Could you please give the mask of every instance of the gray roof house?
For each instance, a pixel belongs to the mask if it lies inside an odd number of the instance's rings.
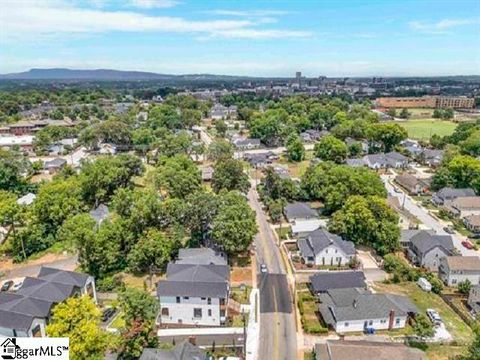
[[[355,248],[353,242],[344,240],[338,235],[330,233],[323,227],[312,232],[305,238],[299,239],[297,243],[300,255],[305,263],[318,266],[345,266],[352,260],[355,255]]]
[[[68,162],[64,159],[60,158],[55,158],[55,159],[48,161],[46,161],[44,165],[44,169],[49,171],[51,173],[61,170],[67,163]]]
[[[422,232],[426,232],[431,235],[436,235],[435,231],[431,229],[427,230],[411,229],[402,229],[400,235],[400,243],[402,248],[404,249],[408,249],[410,245],[410,242],[411,238],[418,234]]]
[[[353,341],[345,340],[325,340],[327,341],[315,344],[315,360],[427,360],[426,354],[421,350],[399,343],[358,340]]]
[[[326,272],[315,274],[310,277],[311,286],[314,293],[319,294],[331,289],[346,288],[366,288],[366,279],[364,273],[361,271],[344,271],[332,272],[328,271],[330,272]]]
[[[309,204],[304,202],[295,202],[287,204],[284,208],[284,213],[286,218],[288,222],[292,223],[299,220],[315,219],[319,218],[318,212],[311,208]]]
[[[475,196],[475,191],[470,188],[462,188],[458,189],[449,187],[445,187],[434,193],[432,197],[432,201],[437,205],[442,205],[446,202],[451,201],[459,197],[466,197]]]
[[[213,249],[205,247],[206,248],[186,248],[180,249],[178,255],[178,259],[174,262],[177,264],[185,264],[208,265],[212,264],[215,265],[227,265],[227,257],[225,253],[213,250]]]
[[[372,293],[363,289],[355,288],[346,288],[344,289],[331,289],[318,295],[321,303],[319,307],[320,312],[325,323],[339,333],[358,331],[363,331],[368,328],[372,328],[376,330],[388,330],[406,327],[407,318],[411,315],[418,313],[418,309],[407,297],[399,295],[389,294]]]
[[[361,167],[366,166],[366,164],[363,158],[348,158],[350,159],[346,159],[346,163],[348,166],[355,167]]]
[[[169,350],[149,348],[144,348],[139,360],[209,360],[204,350],[194,345],[187,340],[185,340],[176,345],[173,349]]]
[[[432,167],[436,167],[440,165],[443,159],[444,151],[445,150],[429,149],[425,149],[420,155],[421,162],[427,165]]]
[[[453,255],[455,249],[451,235],[440,235],[432,234],[426,231],[421,231],[410,238],[410,242],[407,251],[407,256],[412,263],[418,266],[424,267],[432,271],[437,271],[439,264],[442,257]]]
[[[407,190],[410,194],[415,195],[429,192],[430,180],[418,178],[411,174],[407,173],[403,173],[396,176],[394,181]]]
[[[464,216],[463,222],[465,225],[467,229],[468,229],[475,234],[480,234],[480,215],[469,215],[465,217]]]
[[[385,154],[379,153],[381,154],[372,154],[366,155],[362,158],[368,167],[373,169],[390,168],[402,168],[408,166],[408,158],[405,156],[397,152],[390,152]]]
[[[192,259],[189,254],[177,263],[169,263],[167,267],[166,280],[159,281],[157,285],[157,294],[159,298],[161,310],[158,322],[163,325],[172,324],[182,324],[212,326],[223,325],[226,319],[226,315],[229,290],[230,269],[228,265],[204,264],[196,264],[197,260]],[[189,257],[194,264],[185,263]]]
[[[245,150],[248,149],[252,149],[259,148],[261,144],[260,139],[246,138],[237,138],[232,141],[236,148]]]

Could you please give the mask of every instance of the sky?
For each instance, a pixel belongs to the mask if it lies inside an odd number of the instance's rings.
[[[93,0],[0,0],[0,73],[19,72],[34,68],[62,67],[80,69],[106,68],[111,69],[149,71],[168,74],[185,74],[200,73],[261,76],[292,76],[296,70],[309,77],[324,76],[407,76],[480,75],[480,0],[289,0]]]

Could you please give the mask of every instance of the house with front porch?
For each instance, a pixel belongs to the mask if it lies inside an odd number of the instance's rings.
[[[447,286],[453,287],[458,286],[458,284],[467,280],[473,285],[477,285],[480,284],[480,258],[477,256],[448,256],[440,259],[440,264],[438,270],[439,276]]]
[[[409,239],[407,252],[407,257],[414,265],[426,268],[432,271],[437,271],[440,264],[440,259],[447,256],[451,256],[455,250],[453,243],[452,237],[448,235],[437,235],[427,231],[420,231]]]

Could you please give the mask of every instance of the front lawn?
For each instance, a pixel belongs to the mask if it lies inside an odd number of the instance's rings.
[[[444,322],[447,329],[456,340],[460,341],[469,342],[472,336],[472,329],[445,303],[441,297],[433,293],[424,292],[418,285],[412,282],[405,282],[397,284],[392,284],[378,283],[377,281],[374,285],[375,290],[379,292],[400,294],[408,296],[413,303],[417,306],[420,312],[425,314],[427,308],[432,308],[438,311]]]
[[[317,298],[312,294],[308,291],[298,291],[297,293],[299,310],[301,317],[301,321],[303,329],[305,333],[314,334],[324,334],[328,333],[328,329],[324,327],[321,321],[320,322],[320,317]]]
[[[252,290],[251,286],[244,286],[244,287],[243,291],[241,287],[232,287],[230,291],[231,297],[231,298],[239,303],[244,304],[248,304],[251,302],[249,301],[251,290]]]

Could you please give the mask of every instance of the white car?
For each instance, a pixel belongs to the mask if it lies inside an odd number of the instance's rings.
[[[260,269],[261,273],[267,273],[267,268],[266,264],[261,264]]]
[[[431,321],[436,325],[441,325],[443,322],[440,316],[436,310],[432,309],[427,309],[426,312]]]
[[[23,280],[18,282],[17,282],[12,286],[11,290],[13,291],[17,291],[21,288],[23,284]]]

